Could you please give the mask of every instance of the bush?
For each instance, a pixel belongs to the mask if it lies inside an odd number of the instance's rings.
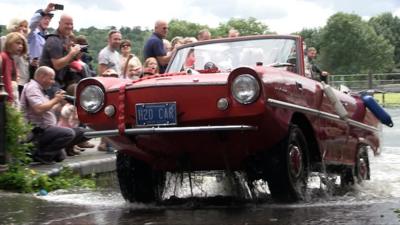
[[[49,192],[54,190],[61,189],[66,189],[74,187],[95,188],[95,181],[92,179],[83,179],[78,175],[73,173],[71,169],[67,167],[63,167],[59,175],[54,177],[50,177],[46,174],[36,173],[36,171],[28,168],[24,168],[20,166],[12,165],[8,171],[0,175],[0,189],[7,190],[15,191],[25,193],[37,192],[42,189],[43,189]]]
[[[69,168],[65,167],[61,170],[59,175],[55,177],[50,177],[45,174],[36,173],[36,171],[29,168],[30,157],[28,155],[34,144],[26,142],[27,138],[32,128],[33,127],[26,123],[20,111],[10,105],[6,105],[6,152],[10,154],[9,171],[0,174],[0,189],[9,190],[26,193],[36,192],[43,188],[47,191],[52,191],[58,189],[65,189],[73,187],[95,188],[95,181],[91,179],[83,179],[78,175],[73,173],[73,171]]]
[[[6,108],[6,122],[5,126],[6,136],[6,152],[10,154],[12,163],[17,164],[27,164],[32,160],[27,155],[33,146],[32,143],[26,143],[27,137],[32,129],[32,127],[27,123],[23,117],[22,113],[14,107],[7,103]]]

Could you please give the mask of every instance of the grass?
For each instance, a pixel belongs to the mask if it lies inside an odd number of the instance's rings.
[[[386,93],[382,94],[381,93],[377,94],[374,94],[374,98],[376,99],[379,104],[386,106],[400,106],[400,93]]]

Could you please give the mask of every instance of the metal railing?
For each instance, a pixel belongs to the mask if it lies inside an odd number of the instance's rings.
[[[400,73],[380,73],[376,74],[361,74],[339,75],[329,75],[329,84],[337,88],[341,85],[347,86],[349,88],[353,91],[357,91],[374,90],[375,95],[374,96],[379,103],[384,106],[400,106]]]
[[[380,73],[376,74],[361,74],[339,75],[329,75],[329,84],[332,86],[339,87],[340,85],[344,85],[348,87],[352,90],[359,91],[363,90],[374,89],[381,90],[387,92],[400,92],[400,73]]]

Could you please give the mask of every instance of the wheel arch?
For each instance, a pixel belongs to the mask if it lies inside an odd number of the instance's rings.
[[[364,145],[368,147],[368,148],[372,150],[372,151],[375,156],[380,154],[381,152],[381,150],[379,146],[379,143],[377,144],[370,140],[366,138],[359,137],[358,139],[358,143],[357,146]]]
[[[320,152],[317,141],[315,137],[315,133],[313,128],[312,127],[310,122],[307,117],[303,114],[297,112],[295,113],[294,113],[291,120],[291,124],[295,124],[302,130],[305,137],[307,141],[309,152],[309,159],[311,164],[317,163],[321,162],[322,158]]]

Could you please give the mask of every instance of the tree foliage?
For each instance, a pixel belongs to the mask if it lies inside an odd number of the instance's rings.
[[[367,22],[362,20],[358,15],[342,13],[337,13],[329,18],[326,26],[321,28],[304,29],[296,33],[303,37],[305,42],[308,47],[314,46],[319,51],[319,61],[323,69],[335,74],[361,73],[372,72],[388,72],[392,71],[397,63],[397,70],[400,70],[400,19],[390,13],[384,13],[372,18]],[[174,19],[169,22],[169,31],[167,39],[171,40],[174,37],[178,36],[187,37],[196,37],[199,31],[206,28],[210,30],[213,38],[226,37],[231,28],[237,29],[242,36],[249,35],[267,34],[272,33],[269,29],[267,25],[253,17],[247,18],[232,18],[226,22],[221,23],[215,28],[211,28],[206,25],[195,23],[189,21]],[[112,26],[107,28],[101,29],[94,27],[84,28],[74,32],[76,36],[81,34],[86,36],[90,45],[89,52],[93,59],[94,66],[96,66],[98,52],[107,45],[107,35],[109,30],[117,28]],[[143,47],[146,41],[151,34],[152,30],[143,29],[139,26],[133,27],[122,27],[118,29],[122,34],[123,39],[129,39],[132,43],[132,49],[133,53],[143,60]],[[4,25],[0,25],[0,30],[2,36],[7,32]]]
[[[266,34],[273,33],[269,31],[268,26],[263,23],[252,17],[250,17],[246,19],[236,18],[231,18],[228,22],[224,23],[220,23],[218,27],[215,30],[214,28],[212,33],[213,33],[215,37],[226,37],[230,29],[233,28],[239,31],[241,36],[252,35],[262,34]]]
[[[393,54],[394,48],[389,42],[381,36],[378,36],[373,29],[367,22],[363,21],[360,16],[354,14],[338,13],[329,18],[326,26],[322,29],[321,38],[321,62],[325,70],[327,70],[334,74],[357,73],[380,72],[385,72],[390,71],[393,66]]]
[[[171,40],[173,38],[178,36],[185,37],[197,37],[198,32],[203,29],[209,29],[209,27],[205,25],[195,24],[197,23],[190,22],[183,20],[174,19],[169,22],[169,30],[168,34],[167,39]]]
[[[396,16],[393,16],[392,13],[384,13],[372,18],[369,21],[369,23],[374,29],[378,35],[381,35],[391,43],[394,47],[395,48],[394,53],[394,60],[396,64],[398,69],[400,69],[400,18]]]
[[[317,49],[318,50],[320,49],[321,41],[321,29],[314,28],[312,29],[303,29],[299,32],[294,34],[297,34],[301,36],[302,36],[303,39],[306,46],[309,47],[313,47]]]

